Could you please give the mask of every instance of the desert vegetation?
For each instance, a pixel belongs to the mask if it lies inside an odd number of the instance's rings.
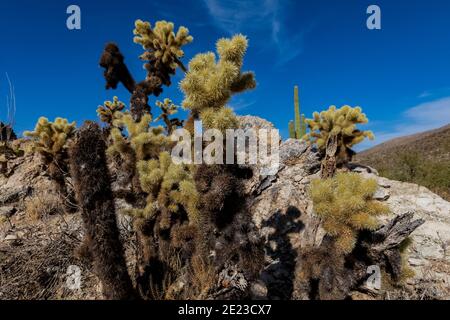
[[[215,128],[221,131],[239,127],[239,119],[227,104],[234,95],[256,88],[255,75],[250,71],[243,71],[244,59],[248,44],[247,38],[241,34],[217,40],[216,51],[194,55],[186,67],[183,63],[184,47],[193,41],[188,29],[182,26],[176,30],[172,22],[159,21],[153,26],[148,22],[136,20],[133,41],[142,46],[145,76],[139,83],[130,72],[119,48],[114,42],[106,44],[99,63],[104,69],[106,89],[115,89],[120,83],[131,93],[128,105],[115,97],[97,108],[100,124],[88,120],[79,127],[65,119],[57,118],[52,122],[42,116],[33,131],[24,133],[32,147],[30,152],[39,155],[44,170],[55,184],[61,203],[50,197],[42,198],[36,195],[28,200],[25,211],[35,219],[63,211],[78,211],[82,218],[83,240],[76,250],[100,281],[102,297],[106,299],[255,299],[254,285],[260,283],[260,277],[265,265],[264,239],[249,213],[248,206],[255,195],[246,193],[244,185],[254,174],[250,166],[230,165],[187,165],[173,163],[169,152],[175,143],[169,137],[176,128],[184,128],[194,135],[194,120],[202,120],[204,128]],[[308,148],[320,158],[321,166],[315,169],[316,179],[311,181],[309,191],[314,216],[326,235],[317,246],[300,246],[296,262],[292,299],[344,299],[367,279],[367,266],[379,264],[392,282],[399,282],[405,273],[404,240],[424,221],[414,220],[412,214],[397,215],[384,225],[377,217],[390,214],[389,208],[374,198],[378,183],[351,171],[349,164],[354,154],[352,147],[367,138],[373,138],[372,133],[358,128],[369,120],[359,107],[344,106],[339,109],[333,106],[307,119],[300,112],[297,86],[294,92],[295,121],[289,124],[291,138],[309,141]],[[165,86],[172,85],[171,78],[178,71],[184,74],[179,86],[185,97],[179,105],[190,112],[186,122],[175,117],[179,108],[169,97],[161,101],[154,99],[162,94]],[[128,216],[131,222],[134,265],[130,266],[126,252],[128,247],[117,223],[119,214]],[[118,212],[116,201],[122,201],[127,207]],[[10,132],[5,140],[15,139]],[[411,169],[405,168],[405,174],[412,174]]]

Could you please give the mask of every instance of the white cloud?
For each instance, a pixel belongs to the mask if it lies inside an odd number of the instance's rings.
[[[249,107],[255,104],[257,102],[255,101],[246,101],[246,100],[242,98],[238,98],[235,96],[234,98],[233,96],[231,103],[230,101],[229,106],[234,112],[240,111]]]
[[[420,104],[405,111],[400,119],[396,121],[382,123],[379,125],[387,129],[381,130],[379,131],[375,130],[375,141],[366,141],[358,145],[358,150],[362,150],[384,142],[394,138],[413,134],[441,127],[450,123],[450,97],[446,97],[440,99]]]
[[[250,36],[253,34],[268,35],[267,42],[265,42],[266,48],[276,48],[278,56],[277,65],[281,65],[293,59],[303,51],[303,39],[306,32],[296,32],[296,36],[289,35],[289,29],[284,25],[285,14],[279,0],[249,0],[245,1],[239,0],[203,0],[217,27],[225,31],[230,34],[239,33],[245,33]]]

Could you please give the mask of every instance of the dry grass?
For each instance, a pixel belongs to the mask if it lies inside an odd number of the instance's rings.
[[[41,193],[36,195],[35,195],[25,201],[25,212],[28,217],[35,221],[40,220],[47,217],[58,214],[62,214],[65,212],[65,208],[62,202],[61,197],[53,193]]]
[[[195,299],[205,299],[208,294],[210,289],[214,286],[216,277],[216,273],[213,266],[198,255],[194,255],[192,259],[192,268],[191,281],[186,291],[186,296]]]
[[[56,215],[44,220],[33,220],[25,215],[23,219],[12,219],[9,233],[18,235],[18,239],[14,241],[0,241],[0,300],[9,300],[64,299],[100,299],[99,281],[91,271],[90,265],[76,258],[74,251],[80,245],[82,236],[81,229],[81,223],[76,215]],[[68,267],[71,265],[78,266],[81,271],[81,289],[72,291],[67,285]]]

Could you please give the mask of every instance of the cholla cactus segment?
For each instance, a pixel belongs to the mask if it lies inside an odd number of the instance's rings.
[[[104,106],[99,106],[97,110],[97,113],[101,121],[109,125],[110,126],[112,126],[113,122],[117,117],[117,112],[121,112],[125,107],[125,104],[119,100],[117,96],[113,96],[113,101],[105,101],[103,105]]]
[[[132,152],[137,162],[138,161],[157,157],[162,149],[170,146],[171,142],[169,138],[163,134],[164,128],[160,126],[156,127],[151,127],[152,117],[148,114],[143,115],[140,121],[135,122],[130,114],[126,113],[119,113],[119,117],[113,122],[115,127],[111,130],[112,144],[108,149],[108,154],[116,154],[123,157]],[[127,129],[128,137],[123,136],[123,135],[119,128]]]
[[[63,152],[67,147],[67,142],[72,136],[75,131],[76,126],[75,122],[69,123],[67,119],[60,118],[56,118],[54,122],[50,122],[47,118],[41,116],[36,125],[35,130],[31,132],[29,131],[24,132],[24,135],[30,137],[34,140],[34,144],[33,149],[46,157],[46,158],[51,159],[55,158],[57,154]]]
[[[224,107],[233,94],[255,88],[256,84],[253,73],[249,72],[241,72],[244,57],[248,44],[246,37],[239,34],[230,39],[220,39],[217,43],[217,51],[220,59],[217,62],[215,54],[211,52],[202,54],[198,54],[189,62],[189,70],[184,78],[180,83],[180,89],[186,94],[182,106],[196,113],[200,113],[207,108],[213,108],[218,109]]]
[[[376,180],[372,179],[366,179],[355,173],[338,173],[335,177],[328,179],[316,179],[311,182],[310,193],[313,203],[313,209],[315,214],[321,217],[324,230],[331,236],[335,238],[337,249],[344,253],[349,253],[353,249],[356,242],[358,231],[363,229],[374,230],[379,226],[377,216],[384,215],[389,213],[389,208],[380,202],[372,198],[378,187]]]
[[[224,133],[225,133],[226,129],[234,129],[238,127],[239,123],[237,118],[232,109],[225,107],[218,110],[212,109],[207,109],[200,114],[200,117],[202,121],[203,126],[207,129],[217,129]]]
[[[166,126],[166,130],[169,135],[173,132],[174,128],[183,126],[183,121],[177,118],[172,118],[171,120],[170,116],[176,114],[178,111],[178,106],[174,104],[173,103],[171,99],[167,98],[162,102],[160,101],[156,101],[156,105],[161,109],[161,113],[154,121],[156,122],[162,120],[163,120]]]
[[[162,101],[164,102],[158,101],[156,103],[156,105],[161,109],[162,113],[162,114],[171,115],[176,114],[178,111],[178,106],[174,104],[173,103],[171,99],[167,98]],[[155,122],[160,120],[162,119],[162,115],[161,115],[154,120]]]
[[[337,110],[335,106],[330,106],[329,110],[313,113],[313,119],[306,119],[306,122],[311,132],[305,136],[310,142],[317,144],[318,148],[325,149],[329,136],[338,136],[338,143],[345,148],[349,148],[361,142],[367,137],[371,140],[375,137],[371,131],[362,131],[356,128],[357,124],[364,124],[368,122],[367,118],[360,107],[353,108],[349,106],[344,106]]]
[[[161,21],[156,22],[155,26],[153,29],[150,23],[138,19],[135,23],[134,36],[134,42],[142,45],[142,46],[146,51],[140,58],[147,61],[159,61],[168,68],[175,70],[180,64],[179,59],[183,57],[184,53],[181,47],[193,41],[193,37],[189,34],[189,30],[181,25],[175,35],[173,22]]]
[[[139,161],[137,165],[137,169],[139,176],[142,190],[148,194],[146,207],[141,210],[134,211],[134,214],[140,217],[149,218],[159,210],[168,210],[169,213],[176,214],[184,210],[188,215],[191,222],[197,221],[197,209],[198,197],[191,171],[187,166],[173,163],[169,152],[161,152],[158,159],[153,159],[145,161]]]

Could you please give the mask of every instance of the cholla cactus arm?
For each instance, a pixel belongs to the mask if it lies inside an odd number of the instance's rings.
[[[321,179],[313,180],[310,189],[310,193],[313,203],[314,213],[322,218],[323,228],[330,236],[334,237],[336,246],[338,250],[344,253],[348,253],[353,249],[357,235],[359,230],[374,230],[379,227],[379,223],[376,217],[380,215],[384,215],[389,213],[389,208],[378,201],[373,200],[373,196],[378,187],[375,179],[365,179],[356,173],[338,173],[335,177],[328,179]]]
[[[135,23],[134,36],[134,42],[142,45],[142,46],[146,51],[141,57],[142,60],[149,61],[150,65],[144,66],[151,74],[152,68],[151,64],[155,64],[156,67],[160,66],[164,66],[169,73],[173,73],[178,65],[184,70],[187,70],[185,68],[179,59],[183,57],[184,53],[181,47],[192,42],[193,38],[189,33],[188,29],[182,26],[178,30],[176,34],[174,32],[174,26],[173,22],[161,21],[156,22],[155,26],[152,30],[151,24],[138,19]]]
[[[109,126],[111,127],[113,125],[113,121],[120,115],[118,113],[122,111],[125,107],[125,104],[119,100],[117,96],[113,96],[113,101],[105,101],[103,105],[104,106],[99,106],[97,110],[97,113],[101,121],[105,123]]]
[[[182,106],[194,112],[200,112],[208,108],[222,108],[230,99],[232,94],[255,88],[256,84],[253,73],[247,72],[242,74],[241,69],[243,64],[243,60],[248,44],[246,37],[242,35],[237,35],[230,39],[220,39],[217,43],[217,50],[219,57],[218,62],[214,53],[197,54],[189,63],[189,70],[186,74],[185,78],[180,82],[180,89],[186,94]]]
[[[160,101],[156,101],[156,105],[161,109],[161,113],[154,121],[156,122],[160,120],[163,120],[166,126],[166,130],[169,135],[173,132],[174,128],[183,126],[183,121],[177,118],[170,119],[169,116],[172,115],[176,114],[178,111],[178,106],[177,106],[171,102],[173,101],[167,98],[162,102]]]
[[[111,89],[116,89],[119,82],[122,82],[126,89],[132,94],[135,89],[136,83],[124,62],[124,58],[120,51],[119,47],[113,43],[108,43],[105,48],[100,59],[99,65],[106,70],[104,72],[104,77],[106,81],[106,89],[113,88]]]
[[[204,128],[209,129],[217,129],[224,133],[226,129],[234,129],[238,127],[239,123],[237,118],[232,109],[225,107],[218,110],[210,109],[204,110],[200,115]]]

